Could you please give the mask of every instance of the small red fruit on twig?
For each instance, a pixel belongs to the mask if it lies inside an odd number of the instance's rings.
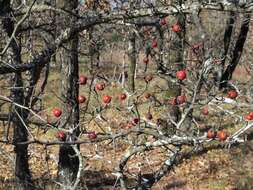
[[[250,114],[246,114],[248,115],[245,115],[244,119],[248,121],[251,121],[253,118]]]
[[[52,112],[55,117],[60,117],[62,113],[61,109],[57,108],[54,108]]]
[[[209,129],[207,133],[207,138],[211,139],[215,138],[216,134],[214,130],[213,129]]]
[[[97,138],[97,135],[95,131],[91,131],[93,132],[88,132],[88,138],[91,140],[93,140]]]
[[[185,95],[181,95],[177,97],[177,102],[179,105],[185,103],[186,101],[186,96]]]
[[[182,81],[183,80],[186,78],[186,71],[184,70],[179,70],[181,71],[177,71],[176,76],[178,79]]]
[[[103,83],[97,83],[95,86],[96,91],[100,91],[104,90],[105,86],[105,84]]]
[[[82,74],[79,78],[79,84],[81,85],[85,85],[87,82],[87,77],[83,75]]]
[[[62,140],[66,138],[66,135],[64,131],[58,131],[56,135],[58,137],[56,138],[62,139]]]
[[[169,99],[169,104],[173,105],[177,105],[177,98],[175,97],[173,98],[170,100]]]
[[[208,115],[209,114],[209,110],[208,107],[204,107],[202,110],[202,114],[204,115]]]
[[[109,104],[111,101],[111,96],[107,95],[104,95],[102,99],[104,100],[102,101],[106,104]]]
[[[181,29],[179,25],[177,24],[173,24],[171,27],[173,32],[177,33],[181,31]]]
[[[147,92],[144,94],[144,96],[147,100],[148,99],[151,97],[151,94]]]
[[[119,95],[119,99],[122,101],[124,101],[127,97],[128,96],[124,93],[123,93]]]
[[[133,126],[134,125],[137,125],[139,122],[139,118],[134,118],[132,121]]]
[[[220,141],[225,141],[227,139],[227,135],[225,131],[221,130],[222,131],[218,131],[217,134],[218,137]]]
[[[235,90],[232,90],[228,91],[228,97],[232,99],[235,99],[238,95],[237,91]]]
[[[166,18],[162,18],[161,20],[160,18],[160,25],[166,25],[167,23],[167,22]]]
[[[79,95],[78,98],[78,103],[80,104],[85,102],[86,101],[86,97],[81,95]]]
[[[154,39],[152,42],[151,47],[153,48],[157,48],[158,45],[157,40]]]
[[[149,59],[150,58],[146,57],[143,59],[143,63],[148,64],[149,63]]]

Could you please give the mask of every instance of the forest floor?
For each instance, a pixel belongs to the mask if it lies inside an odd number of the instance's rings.
[[[202,155],[198,155],[185,160],[177,166],[168,174],[159,181],[152,189],[157,190],[218,190],[253,190],[253,141],[250,141],[235,148],[215,150],[211,150]],[[121,155],[128,147],[119,146],[120,142],[115,148],[111,145],[101,143],[97,145],[82,145],[81,148],[82,155],[87,157],[84,162],[85,168],[83,175],[83,180],[89,189],[98,189],[105,190],[114,189],[114,184],[116,184],[116,178],[112,173],[114,172]],[[57,146],[51,147],[47,149],[47,153],[50,158],[46,163],[46,156],[44,147],[37,145],[30,145],[30,164],[33,177],[35,179],[38,189],[56,189],[54,181],[57,174],[57,154],[58,150]],[[145,173],[149,173],[157,169],[165,158],[162,150],[153,150],[132,158],[128,165],[128,170],[137,174],[139,168]],[[0,160],[0,189],[11,189],[13,186],[13,181],[14,151],[12,146],[1,145],[0,150],[1,155]],[[144,166],[139,166],[140,162]],[[120,189],[116,185],[115,189]]]

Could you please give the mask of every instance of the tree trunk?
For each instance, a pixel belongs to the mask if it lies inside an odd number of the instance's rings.
[[[250,14],[245,14],[243,18],[243,21],[241,25],[240,32],[238,37],[234,48],[231,56],[231,60],[229,64],[223,74],[221,78],[221,88],[223,88],[227,87],[227,81],[231,79],[234,71],[236,67],[239,63],[243,50],[244,45],[247,38],[248,30],[249,32],[249,27],[251,16]]]
[[[54,40],[56,39],[57,31],[57,29],[56,24],[57,26],[56,19],[56,15],[55,11],[51,11],[50,14],[51,18],[52,16],[52,20],[53,26],[52,27],[54,32],[53,36]],[[56,64],[57,60],[57,55],[55,52],[51,58],[51,65],[54,66],[58,64]],[[55,7],[56,7],[56,0],[53,0],[49,1],[50,6]]]
[[[16,189],[32,189],[32,183],[31,174],[29,169],[28,156],[28,145],[17,144],[28,140],[28,135],[26,127],[26,121],[28,116],[28,112],[18,106],[12,105],[11,114],[12,122],[14,130],[13,141],[15,147],[14,149],[16,154],[15,165],[15,177],[17,184]],[[13,77],[12,84],[13,87],[11,91],[11,97],[14,102],[20,105],[25,105],[25,101],[23,83],[21,72],[16,72]],[[3,1],[0,8],[2,8],[4,17],[2,17],[1,23],[0,30],[3,31],[7,38],[10,38],[13,32],[14,28],[14,24],[11,18],[11,14],[10,1]],[[7,53],[8,61],[10,65],[14,65],[21,64],[21,57],[20,53],[21,51],[21,47],[19,43],[18,45],[18,40],[12,40],[8,49],[7,48]]]
[[[90,64],[90,68],[93,69],[95,60],[95,55],[94,57],[95,53],[95,49],[94,44],[95,46],[94,42],[95,43],[93,40],[93,27],[91,27],[91,29],[90,27],[88,31],[89,35],[89,50]]]
[[[73,39],[68,42],[61,50],[64,57],[62,60],[61,71],[62,80],[61,91],[62,104],[63,112],[61,120],[63,128],[69,129],[73,129],[73,134],[67,134],[66,141],[72,141],[76,140],[80,132],[79,125],[79,106],[77,100],[78,95],[79,91],[78,79],[79,79],[78,75],[79,71],[78,66],[78,36],[76,35]],[[59,181],[65,186],[70,186],[76,178],[79,166],[79,162],[78,157],[75,152],[71,145],[61,145],[59,153],[58,174]],[[72,1],[66,0],[58,0],[57,5],[61,8],[73,12],[76,8],[78,4],[77,0]],[[67,14],[59,17],[62,26],[70,26],[75,24],[76,18]]]
[[[136,36],[135,32],[131,32],[129,38],[128,52],[129,60],[129,69],[128,73],[129,71],[128,77],[129,75],[128,80],[128,87],[131,92],[134,92],[135,90],[135,78],[136,62],[136,49],[135,44],[136,40]]]
[[[22,189],[26,190],[29,189],[33,189],[32,186],[32,181],[30,172],[29,168],[28,157],[28,145],[20,145],[16,143],[24,142],[28,140],[28,135],[27,130],[25,126],[28,114],[27,111],[17,106],[13,106],[12,109],[12,119],[14,130],[14,135],[13,139],[15,146],[16,159],[15,164],[15,176],[17,183],[17,189]],[[21,73],[16,73],[14,79],[14,83],[13,87],[14,87],[11,93],[11,96],[14,102],[21,105],[24,105],[24,98],[23,85],[22,80]]]

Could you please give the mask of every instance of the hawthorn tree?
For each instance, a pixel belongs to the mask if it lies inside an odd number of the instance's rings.
[[[52,146],[59,146],[57,179],[54,179],[61,189],[77,189],[85,186],[83,172],[88,156],[81,146],[86,144],[99,146],[103,143],[111,142],[128,146],[122,153],[112,172],[115,177],[114,183],[122,189],[150,189],[184,159],[205,152],[209,149],[222,148],[235,146],[246,141],[243,137],[252,126],[253,112],[249,112],[243,119],[227,109],[225,105],[236,106],[248,111],[253,106],[248,103],[251,98],[246,96],[237,83],[230,81],[240,61],[248,33],[253,6],[251,1],[107,1],[87,1],[83,2],[59,0],[54,3],[45,1],[16,1],[0,0],[0,29],[1,33],[0,70],[3,92],[0,96],[1,102],[1,116],[5,129],[4,138],[1,143],[15,146],[15,176],[19,189],[32,189],[36,187],[29,169],[29,149],[31,144],[42,145],[46,148]],[[240,123],[240,128],[231,129],[230,134],[217,125],[201,130],[199,115],[209,116],[209,108],[236,118],[232,121]],[[102,60],[111,52],[116,54],[120,47],[125,47],[127,58],[122,65],[127,67],[127,73],[121,71],[122,67],[112,63],[108,72]],[[153,157],[147,153],[158,149],[163,151],[164,159],[152,172],[146,172],[144,167],[147,163],[142,157]],[[212,25],[213,17],[204,16],[206,12],[226,16],[226,21],[214,28],[209,28],[203,23],[209,21]],[[49,110],[44,109],[42,105],[46,104],[45,91],[60,105]],[[36,135],[35,130],[56,133],[57,139],[42,139]],[[56,72],[60,74],[60,81],[53,89],[49,89],[52,78]],[[131,161],[137,159],[138,170],[131,170]],[[128,80],[127,86],[117,87],[124,79]],[[114,43],[116,46],[100,46],[99,40],[106,44]],[[98,67],[94,67],[95,55],[97,60]],[[112,43],[113,34],[119,36]],[[54,56],[56,67],[51,67]],[[119,77],[115,77],[117,71],[123,74]],[[239,99],[245,95],[247,102]],[[8,84],[8,89],[4,88],[4,84]],[[47,164],[51,158],[46,157]],[[115,159],[111,157],[110,164]],[[83,65],[80,60],[85,60]],[[13,138],[8,137],[13,133]],[[85,96],[81,92],[85,92]]]

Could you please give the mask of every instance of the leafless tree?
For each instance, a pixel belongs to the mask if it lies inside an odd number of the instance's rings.
[[[15,149],[15,176],[19,189],[36,189],[29,168],[29,145],[36,144],[47,147],[59,145],[58,175],[57,184],[63,189],[79,189],[84,165],[85,152],[81,151],[80,146],[84,144],[96,144],[98,147],[100,142],[117,142],[122,141],[130,147],[123,154],[113,173],[116,177],[115,184],[124,189],[149,189],[184,159],[205,152],[209,149],[229,147],[235,146],[246,141],[244,137],[252,126],[251,122],[246,123],[234,112],[225,108],[224,104],[228,104],[248,110],[252,98],[246,95],[247,102],[234,101],[238,94],[242,95],[241,86],[230,81],[240,61],[249,30],[253,6],[253,1],[157,1],[105,1],[88,0],[84,2],[63,0],[58,0],[54,3],[47,1],[20,1],[0,0],[0,29],[1,33],[0,64],[0,78],[9,87],[0,95],[1,105],[0,120],[6,123],[5,134],[0,143],[13,145]],[[216,139],[207,136],[206,132],[201,132],[197,118],[193,113],[204,106],[209,106],[219,113],[230,115],[243,124],[243,127],[228,136],[216,138],[218,144],[211,144]],[[101,89],[123,82],[123,75],[118,81],[105,72],[103,65],[99,63],[105,53],[116,51],[117,43],[126,48],[127,61],[128,75],[124,77],[128,82],[128,86],[121,89],[120,100],[122,105],[117,105],[112,97],[101,93]],[[166,158],[157,170],[150,173],[143,173],[141,165],[138,172],[128,173],[127,168],[130,160],[136,156],[158,148],[165,150]],[[51,72],[58,72],[61,76],[60,94],[56,92],[58,88],[49,90],[57,97],[62,115],[51,122],[42,113],[47,112],[42,107]],[[226,17],[224,24],[217,26],[214,38],[204,23],[202,14],[206,11],[221,14]],[[57,140],[42,140],[33,135],[34,127],[39,130],[61,132]],[[113,110],[122,116],[122,130],[113,130],[113,118],[107,118],[106,113]],[[89,82],[79,80],[80,68],[80,61],[84,56],[89,63],[84,65],[89,75]],[[81,84],[86,83],[87,93],[85,106],[81,106],[78,98]],[[162,110],[159,118],[152,120],[150,114],[151,106]],[[99,133],[91,132],[86,127],[93,121],[102,129]],[[120,37],[114,41],[115,46],[100,45],[100,40],[105,44],[110,42],[113,32]],[[166,82],[165,87],[157,83],[151,86],[151,81],[154,76]],[[141,106],[148,104],[148,117],[143,117]],[[187,72],[187,77],[180,78],[177,74],[178,71]],[[152,94],[144,94],[154,86],[158,89]],[[233,91],[233,96],[225,97],[220,94]],[[52,57],[55,57],[56,67],[52,67]],[[97,56],[97,67],[93,67],[95,56]],[[145,83],[139,87],[139,76]],[[11,131],[13,131],[13,138],[9,138]],[[219,127],[212,130],[223,131]],[[114,76],[118,66],[115,65]],[[141,100],[144,95],[147,101]],[[145,57],[140,62],[139,57]],[[152,76],[147,74],[152,70]]]

